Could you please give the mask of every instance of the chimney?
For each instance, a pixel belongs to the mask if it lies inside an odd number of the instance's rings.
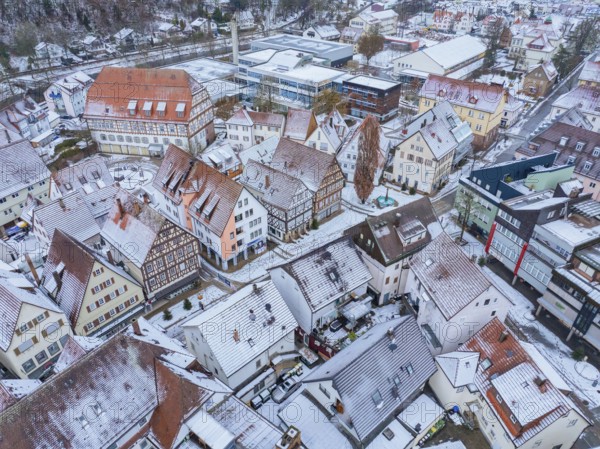
[[[64,202],[63,198],[59,198],[59,205],[64,212],[66,210],[66,206]]]
[[[149,204],[150,203],[150,199],[148,194],[146,193],[144,193],[143,196],[143,200],[145,205]]]
[[[231,32],[232,48],[232,56],[233,64],[238,65],[239,59],[239,43],[238,30],[237,19],[238,11],[233,16],[230,23]]]
[[[279,441],[275,444],[275,449],[299,449],[302,447],[301,434],[300,430],[293,426],[290,426],[284,433]]]
[[[333,119],[334,118],[330,117],[329,122],[330,127],[334,128],[333,127]]]
[[[35,267],[28,253],[25,253],[25,258],[28,265],[31,273],[35,281],[38,286],[40,285],[40,280]]]
[[[114,265],[115,263],[112,253],[109,249],[107,252],[107,258],[109,262],[110,263]]]
[[[62,280],[58,272],[54,270],[52,274],[54,279],[57,286],[57,292],[61,290],[62,284]]]
[[[236,343],[240,341],[239,333],[237,329],[234,329],[233,336],[233,338]]]
[[[253,292],[256,294],[258,294],[260,290],[257,284],[255,283],[253,283]]]
[[[125,212],[122,202],[120,198],[118,198],[117,197],[116,202],[118,206],[120,216],[119,217],[120,220],[124,218]]]
[[[268,189],[270,186],[270,179],[269,175],[266,175],[265,178],[265,189]]]
[[[135,216],[137,217],[141,212],[141,207],[138,201],[134,201],[133,205],[134,215]]]
[[[134,334],[138,336],[143,336],[138,320],[134,318],[133,320],[132,318],[131,324]]]
[[[507,339],[508,335],[507,331],[502,331],[498,339],[499,342],[503,342]]]

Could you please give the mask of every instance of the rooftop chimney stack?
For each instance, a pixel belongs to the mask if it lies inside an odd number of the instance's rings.
[[[137,216],[141,213],[141,207],[138,201],[134,201],[133,206],[134,212],[134,216],[138,217]]]
[[[138,321],[134,318],[135,319],[132,319],[131,323],[134,334],[138,336],[142,336],[143,335]]]
[[[120,216],[119,218],[120,220],[124,218],[125,212],[122,202],[120,198],[118,198],[117,197],[116,202],[118,206]]]
[[[238,26],[237,21],[238,11],[233,16],[230,23],[231,32],[232,48],[232,56],[233,64],[238,65],[239,59],[239,45]]]

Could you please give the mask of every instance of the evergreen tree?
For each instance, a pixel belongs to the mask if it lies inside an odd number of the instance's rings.
[[[183,306],[184,310],[188,311],[192,309],[192,304],[189,298],[185,298],[183,304]]]

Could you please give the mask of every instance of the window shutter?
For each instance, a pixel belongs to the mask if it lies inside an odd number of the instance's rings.
[[[42,335],[45,339],[47,337],[47,333],[46,329],[43,329],[42,331]]]
[[[37,336],[33,336],[32,339],[33,343],[36,344],[40,341],[38,339]]]
[[[17,348],[15,348],[14,351],[17,356],[19,356],[21,353],[19,349]]]
[[[114,277],[111,277],[111,285],[114,285],[115,282]]]
[[[59,319],[58,322],[59,326],[62,326],[60,327],[64,326],[65,323],[64,322],[62,319]]]
[[[38,324],[37,318],[35,318],[32,320],[35,326],[36,325]]]
[[[49,315],[49,311],[46,310],[44,313],[45,317],[48,318],[50,314]]]
[[[21,332],[18,326],[15,330],[15,334],[18,336],[22,335],[21,334]]]
[[[126,292],[128,289],[127,284],[124,284],[124,291]]]
[[[106,302],[110,301],[110,295],[106,295],[104,298]]]

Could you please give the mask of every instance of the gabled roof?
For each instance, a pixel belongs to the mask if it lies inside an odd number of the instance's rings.
[[[18,192],[38,182],[46,180],[50,177],[50,172],[44,163],[30,143],[17,134],[0,126],[0,198],[3,198],[13,193]],[[15,159],[15,155],[18,155],[18,164]]]
[[[338,415],[340,419],[351,419],[354,428],[363,444],[373,436],[374,431],[388,423],[393,417],[436,371],[435,364],[417,324],[414,316],[405,316],[385,323],[381,323],[373,327],[346,348],[305,377],[304,383],[331,380],[341,399],[344,409],[344,415]],[[381,398],[380,403],[376,403],[373,397],[378,391]]]
[[[48,240],[52,240],[55,229],[60,229],[81,241],[85,241],[101,233],[101,231],[95,219],[83,198],[84,194],[77,190],[53,201],[38,206],[33,209],[34,227],[38,222],[48,235]]]
[[[438,365],[447,377],[451,384],[456,388],[468,385],[473,383],[479,360],[479,354],[476,352],[455,351],[437,356],[435,359]]]
[[[278,267],[283,270],[296,281],[308,305],[312,311],[316,311],[330,304],[339,298],[353,291],[357,288],[367,283],[372,277],[356,247],[349,237],[342,237],[318,248]]]
[[[331,155],[285,138],[281,138],[276,149],[271,162],[271,167],[275,168],[301,180],[310,191],[316,192],[320,187],[329,169],[332,165],[337,163],[335,155]]]
[[[321,25],[316,25],[312,26],[316,34],[322,39],[334,39],[339,37],[340,33],[334,25],[328,24]]]
[[[286,122],[283,134],[283,137],[304,142],[318,126],[315,116],[312,110],[298,109],[289,108],[288,110]]]
[[[105,66],[100,73],[90,88],[87,97],[85,112],[85,118],[116,118],[130,120],[134,120],[170,122],[186,122],[191,118],[192,100],[192,95],[202,93],[206,101],[211,102],[205,87],[196,81],[186,71],[177,69],[145,69]],[[157,111],[158,102],[166,102],[166,108],[163,113]],[[143,106],[147,102],[151,104],[150,115],[146,117]],[[183,115],[176,111],[183,106]]]
[[[135,285],[139,285],[131,276],[79,241],[57,229],[54,233],[43,272],[44,286],[53,297],[55,301],[64,312],[73,325],[77,322],[88,284],[91,277],[94,265],[97,262]],[[59,289],[54,276],[54,271],[62,279]]]
[[[15,335],[15,330],[17,325],[22,323],[17,323],[21,309],[22,304],[25,303],[44,310],[52,311],[58,313],[63,313],[50,299],[37,288],[23,275],[18,273],[0,270],[0,317],[2,317],[2,332],[0,332],[0,350],[6,351]]]
[[[485,291],[493,285],[476,265],[446,233],[442,232],[426,247],[414,256],[410,262],[411,270],[419,279],[434,302],[448,321]]]
[[[116,197],[102,230],[102,236],[114,246],[124,248],[126,257],[137,267],[142,266],[163,225],[168,219],[124,190],[120,189]]]
[[[498,318],[494,318],[462,346],[460,351],[477,352],[480,360],[474,380],[476,386],[514,443],[518,447],[564,416],[571,410],[575,410],[583,419],[587,421],[585,416],[568,397],[564,396],[539,368],[531,358],[514,335]],[[512,422],[510,415],[515,417],[518,424]],[[503,400],[502,404],[496,399],[498,394]],[[537,407],[529,407],[534,402]],[[490,364],[486,368],[488,360]]]
[[[150,432],[159,442],[162,448],[171,448],[184,419],[209,399],[212,393],[169,369],[161,359],[169,354],[168,350],[121,334],[117,335],[79,360],[66,370],[53,376],[34,392],[0,414],[0,442],[3,447],[13,447],[21,449],[46,449],[66,447],[73,449],[105,448],[135,428],[133,437]],[[151,416],[149,424],[138,426],[138,421],[150,412]],[[33,416],[31,410],[37,410]]]
[[[386,266],[411,255],[425,246],[442,231],[430,201],[428,198],[422,198],[380,215],[368,217],[362,222],[345,231],[345,235],[352,235],[355,244],[371,257],[383,265]],[[426,231],[424,236],[417,240],[411,239],[411,243],[404,244],[398,231],[415,222],[419,223]]]
[[[547,79],[550,81],[554,80],[557,77],[558,73],[552,61],[545,61],[547,62],[530,67],[527,75],[528,75],[539,68],[543,71]]]
[[[248,285],[191,320],[184,324],[185,328],[198,328],[226,376],[231,376],[256,358],[258,354],[262,354],[291,332],[297,327],[297,323],[281,295],[271,280]],[[269,338],[257,338],[256,327],[260,327],[262,331],[269,334]],[[215,325],[219,327],[224,331],[215,333],[209,330]]]
[[[427,56],[444,69],[448,70],[458,66],[464,62],[479,56],[485,52],[486,47],[478,38],[468,35],[463,35],[442,43],[428,47],[420,51]]]
[[[274,153],[280,141],[280,137],[273,136],[268,138],[260,143],[239,152],[238,155],[243,165],[247,164],[249,160],[254,160],[263,164],[270,164]]]
[[[202,221],[214,234],[222,235],[240,196],[244,187],[219,171],[200,160],[193,158],[189,153],[174,145],[170,145],[166,153],[160,168],[153,182],[153,186],[170,197],[176,204],[180,203],[184,195],[192,195],[192,199],[188,210],[190,214],[196,214],[202,217]],[[208,207],[212,202],[212,206],[209,211]],[[209,212],[207,217],[204,211]]]
[[[471,81],[457,80],[451,78],[435,75],[430,75],[420,90],[420,96],[438,101],[446,99],[454,106],[459,106],[491,113],[496,112],[502,101],[505,93],[503,88],[500,86]]]
[[[287,211],[294,204],[294,200],[298,193],[307,190],[303,183],[298,179],[287,174],[253,160],[251,160],[245,165],[243,174],[240,178],[239,182],[249,188],[256,190],[262,194],[261,201]]]
[[[350,40],[355,43],[357,43],[364,32],[364,28],[360,28],[350,27],[348,26],[343,29],[341,35],[341,40],[346,41]]]
[[[588,113],[596,115],[600,115],[600,89],[583,86],[579,86],[574,89],[562,95],[552,104],[553,108],[557,107],[567,109],[577,106],[583,113]]]
[[[600,83],[600,52],[586,62],[579,76],[579,80],[592,82],[596,83]]]
[[[105,158],[99,155],[95,155],[90,158],[85,159],[61,170],[54,174],[52,178],[62,195],[65,195],[75,190],[80,190],[82,194],[89,194],[104,188],[113,184],[114,180],[108,169]]]

